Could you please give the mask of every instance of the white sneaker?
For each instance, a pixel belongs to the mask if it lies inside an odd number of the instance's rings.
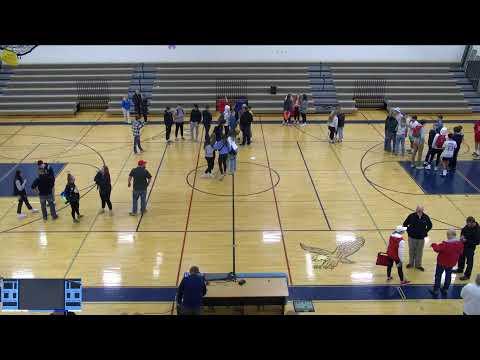
[[[425,166],[425,170],[430,170],[431,169],[431,165],[429,164]]]
[[[27,215],[22,213],[21,213],[17,215],[18,219],[21,219],[26,218]]]
[[[446,176],[447,174],[447,170],[443,170],[442,175],[442,176]]]
[[[33,207],[30,211],[33,213],[38,213],[39,210],[34,208]]]
[[[417,166],[416,169],[420,170],[424,170],[424,167],[422,166]]]
[[[205,173],[200,176],[201,178],[205,178],[209,177],[209,174],[207,173]]]
[[[434,168],[434,171],[437,171],[438,169],[436,165]]]
[[[211,173],[207,174],[210,175],[207,177],[211,178],[214,178],[215,176]]]
[[[411,164],[411,168],[415,168],[415,164]]]

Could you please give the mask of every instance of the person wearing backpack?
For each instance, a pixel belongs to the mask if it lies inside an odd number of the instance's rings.
[[[220,171],[220,175],[219,180],[222,181],[224,177],[227,170],[227,159],[231,148],[227,139],[227,136],[223,134],[221,138],[221,140],[215,142],[214,147],[215,150],[218,150],[219,154],[218,163]]]
[[[425,161],[428,163],[425,167],[426,171],[431,169],[431,164],[436,155],[436,161],[434,170],[437,171],[440,161],[440,157],[443,151],[443,145],[447,139],[448,129],[444,127],[441,129],[440,134],[436,133],[432,141],[431,146],[429,150],[430,158],[428,152]],[[430,131],[437,132],[435,128]]]
[[[454,131],[453,136],[453,140],[456,142],[457,146],[454,152],[454,154],[451,162],[450,163],[450,170],[454,171],[456,168],[458,155],[460,148],[461,145],[463,141],[464,136],[462,132],[463,127],[461,126],[457,126],[453,128]]]
[[[444,169],[441,175],[441,176],[445,177],[447,175],[449,166],[453,158],[456,147],[457,149],[457,144],[453,139],[453,134],[449,133],[447,139],[443,145],[443,151],[441,155],[443,167]]]
[[[422,157],[425,139],[425,131],[424,127],[425,123],[425,120],[421,120],[420,122],[416,121],[412,124],[412,130],[411,134],[413,139],[413,147],[411,159],[411,166],[412,168],[416,167],[418,169],[424,169],[423,166],[419,166],[422,164]],[[417,158],[418,166],[416,166],[416,156]]]
[[[235,142],[236,135],[236,131],[231,129],[228,137],[227,140],[229,144],[228,163],[228,174],[233,176],[236,171],[236,160],[238,151],[238,147]]]
[[[183,128],[185,112],[183,108],[182,108],[180,104],[178,104],[174,112],[175,133],[175,140],[178,141],[178,131],[180,128],[181,138],[183,140],[185,140],[183,133]]]
[[[39,210],[35,209],[30,205],[25,188],[28,179],[23,179],[21,170],[16,170],[13,187],[15,188],[13,192],[14,196],[18,196],[17,217],[20,219],[27,217],[21,211],[24,202],[26,206],[32,213],[37,213]]]

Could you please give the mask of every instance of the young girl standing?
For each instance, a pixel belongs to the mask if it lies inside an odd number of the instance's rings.
[[[441,176],[445,177],[447,174],[449,165],[453,158],[456,147],[457,149],[457,144],[453,139],[453,134],[449,133],[447,139],[443,145],[443,149],[444,149],[441,155],[443,167],[444,169]]]
[[[175,133],[175,140],[178,141],[178,131],[180,128],[181,138],[183,140],[185,140],[183,132],[183,128],[185,112],[184,111],[180,104],[178,104],[176,108],[174,113]]]
[[[63,194],[67,200],[71,207],[71,213],[74,223],[79,223],[79,218],[84,217],[79,212],[79,203],[80,197],[78,188],[75,184],[75,177],[69,173],[67,176],[67,184]],[[75,216],[76,213],[77,219]]]
[[[204,174],[200,177],[205,178],[212,178],[213,176],[212,171],[214,167],[215,155],[215,149],[213,148],[214,142],[215,144],[215,139],[208,139],[209,141],[205,143],[204,149],[205,151],[205,158],[207,162],[207,168]]]
[[[229,152],[231,148],[228,141],[226,136],[222,134],[222,137],[220,141],[216,141],[214,145],[214,150],[218,150],[219,154],[218,163],[220,171],[220,176],[219,181],[223,180],[224,177],[227,169],[227,159]]]
[[[112,210],[112,204],[110,200],[110,196],[112,188],[111,185],[111,180],[108,167],[104,165],[97,173],[94,179],[94,183],[95,182],[100,195],[102,208],[101,213],[104,213],[105,209],[105,205],[107,205],[111,213]]]
[[[23,202],[26,206],[33,214],[39,211],[33,208],[29,203],[25,188],[28,179],[24,179],[20,170],[16,170],[14,181],[14,196],[18,196],[17,217],[21,219],[26,217],[26,214],[21,213]]]
[[[330,114],[328,119],[328,123],[327,123],[330,134],[329,135],[329,143],[334,143],[335,134],[337,130],[338,122],[338,118],[334,109]]]

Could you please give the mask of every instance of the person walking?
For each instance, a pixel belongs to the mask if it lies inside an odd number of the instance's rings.
[[[422,265],[422,261],[425,239],[432,227],[432,223],[428,215],[424,213],[424,207],[419,205],[418,205],[415,212],[410,214],[403,223],[403,227],[407,227],[409,250],[409,261],[406,267],[409,268],[414,267],[424,272],[425,270]]]
[[[199,141],[198,140],[199,129],[199,125],[202,119],[202,113],[201,113],[197,104],[194,104],[194,106],[190,114],[190,122],[191,140],[195,142]]]
[[[227,139],[229,145],[228,162],[228,174],[233,176],[236,171],[236,162],[238,150],[238,147],[235,142],[236,134],[236,130],[230,130],[230,133]]]
[[[172,141],[170,140],[171,130],[173,123],[174,123],[172,111],[171,111],[170,107],[167,106],[164,112],[164,122],[166,129],[166,141],[167,143],[171,143]]]
[[[206,282],[199,269],[197,266],[192,266],[189,271],[189,274],[183,278],[178,288],[176,298],[178,315],[201,315],[203,298],[207,292]]]
[[[205,178],[212,178],[214,177],[212,173],[214,167],[215,155],[215,151],[213,147],[214,143],[215,143],[214,139],[211,139],[211,142],[205,142],[204,148],[205,154],[205,158],[207,162],[207,168],[204,174],[200,177]]]
[[[301,126],[306,126],[308,107],[308,98],[306,94],[303,94],[302,97],[300,105],[300,114],[302,118],[302,121]]]
[[[436,155],[436,161],[434,171],[437,171],[440,161],[441,155],[443,151],[444,144],[447,139],[448,129],[444,127],[440,130],[440,134],[436,132],[436,128],[430,129],[429,140],[429,150],[425,159],[426,166],[425,167],[426,171],[431,169],[431,165]],[[431,143],[430,145],[430,137],[433,131],[435,133]]]
[[[290,123],[292,113],[291,112],[293,105],[291,94],[287,94],[287,95],[284,100],[283,107],[283,120],[282,125],[289,125]]]
[[[412,125],[411,135],[413,139],[412,147],[411,164],[412,169],[415,167],[420,170],[424,169],[422,165],[422,157],[425,139],[425,130],[424,128],[425,120],[421,120],[419,123],[416,119]],[[417,163],[416,159],[417,157]]]
[[[142,114],[142,96],[139,90],[137,89],[134,94],[132,98],[132,102],[133,100],[135,114],[136,114],[139,119]]]
[[[240,145],[244,146],[245,144],[250,145],[251,143],[251,135],[252,137],[251,125],[253,122],[253,117],[249,107],[248,106],[244,104],[243,106],[243,110],[244,110],[240,118],[240,129],[242,133],[242,142]]]
[[[460,240],[463,242],[464,246],[463,252],[460,257],[458,263],[457,269],[453,270],[453,273],[460,274],[464,275],[459,279],[463,281],[470,279],[473,267],[476,246],[480,245],[480,225],[476,222],[474,217],[470,216],[466,220],[466,225],[462,228],[461,232],[461,236]],[[466,268],[464,273],[465,262],[467,264]]]
[[[126,123],[131,124],[130,113],[131,104],[129,99],[127,98],[129,97],[123,97],[121,104],[122,112]]]
[[[404,156],[405,154],[405,142],[407,134],[407,121],[405,117],[406,116],[401,116],[398,123],[396,135],[396,143],[395,154],[398,155]]]
[[[180,128],[181,138],[183,140],[185,140],[183,130],[184,119],[185,113],[184,109],[182,108],[180,104],[178,104],[174,112],[175,133],[175,140],[178,141],[178,132]]]
[[[105,206],[107,205],[111,214],[112,210],[112,204],[110,198],[112,188],[111,183],[111,179],[108,166],[104,165],[100,169],[95,176],[94,181],[96,183],[99,194],[101,201],[101,205],[102,209],[99,213],[105,213]]]
[[[456,170],[457,160],[460,148],[463,141],[464,136],[462,132],[463,127],[461,126],[457,126],[453,128],[454,133],[453,134],[453,140],[456,142],[457,146],[454,151],[453,157],[450,163],[450,170],[454,171]]]
[[[404,280],[404,276],[402,266],[404,262],[405,254],[405,242],[403,238],[403,235],[407,229],[407,228],[400,225],[396,227],[395,231],[390,235],[387,251],[387,254],[389,258],[389,262],[387,266],[387,281],[392,280],[391,272],[394,262],[397,268],[399,277],[402,286],[411,282],[405,279]]]
[[[147,212],[146,205],[146,201],[147,189],[150,183],[152,176],[146,168],[146,161],[140,159],[136,168],[132,169],[129,175],[128,182],[128,187],[131,187],[131,183],[133,178],[133,184],[132,201],[133,199],[132,211],[128,214],[132,216],[137,216],[138,199],[140,198],[141,202],[141,211],[142,215]]]
[[[25,188],[26,187],[27,179],[23,178],[21,170],[16,170],[13,187],[13,195],[18,197],[17,216],[20,220],[27,216],[21,212],[24,202],[27,208],[27,209],[36,214],[38,210],[33,208],[29,203]]]
[[[474,159],[479,159],[480,157],[480,120],[477,120],[474,125],[474,137],[475,149],[472,155]]]
[[[447,294],[451,281],[452,268],[457,262],[463,250],[463,243],[457,239],[455,229],[451,229],[447,231],[447,240],[439,244],[433,243],[431,245],[432,249],[438,254],[435,276],[434,288],[428,291],[434,296],[438,296],[439,289],[444,296]],[[441,285],[441,279],[444,272],[445,274],[444,286],[440,289]]]
[[[57,220],[58,216],[56,212],[55,205],[53,189],[55,183],[54,178],[48,170],[44,168],[40,168],[38,171],[38,177],[34,181],[30,187],[37,192],[38,192],[40,201],[42,214],[44,221],[48,220],[48,215],[46,206],[48,205],[50,210],[50,214],[53,220]]]
[[[143,148],[141,147],[140,136],[141,130],[144,126],[144,124],[140,121],[140,117],[138,114],[134,116],[136,117],[132,123],[132,132],[134,140],[133,143],[133,150],[136,155],[139,150],[140,152],[144,152]],[[137,150],[138,147],[138,151]]]
[[[209,105],[208,104],[205,106],[205,110],[202,111],[202,122],[204,127],[205,135],[205,143],[210,143],[210,129],[212,121],[212,115],[209,109]]]
[[[329,130],[329,143],[333,144],[335,141],[335,134],[337,130],[338,124],[338,118],[335,110],[331,110],[333,111],[329,114],[327,125]]]
[[[227,160],[231,147],[230,149],[229,143],[226,136],[223,133],[221,140],[215,142],[214,147],[214,149],[218,151],[219,155],[218,162],[220,173],[219,180],[222,181],[226,173],[227,169]]]
[[[337,141],[342,143],[344,134],[345,118],[345,114],[341,112],[341,108],[339,107],[337,107],[337,111],[336,112],[338,121],[337,126]]]
[[[78,188],[75,183],[75,177],[68,172],[67,179],[67,183],[65,188],[62,194],[67,200],[71,207],[71,213],[74,223],[78,223],[80,218],[84,216],[79,213],[79,204],[80,196]]]
[[[447,139],[444,143],[443,146],[443,151],[441,155],[442,162],[443,166],[443,171],[441,175],[441,176],[445,177],[449,171],[449,167],[451,163],[453,160],[455,149],[457,148],[457,144],[453,139],[453,134],[449,133],[451,134],[448,134]]]
[[[480,315],[480,274],[477,274],[476,278],[474,283],[470,283],[463,287],[461,291],[460,295],[464,300],[464,306],[463,315]]]

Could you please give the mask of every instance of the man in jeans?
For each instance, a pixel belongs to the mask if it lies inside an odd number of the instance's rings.
[[[460,275],[464,272],[465,262],[467,266],[464,275],[459,279],[464,281],[470,279],[473,267],[474,257],[476,246],[480,245],[480,226],[471,215],[466,220],[466,225],[461,231],[461,236],[460,240],[464,243],[464,249],[462,254],[459,259],[458,264],[458,268],[452,272]]]
[[[48,215],[46,206],[47,202],[50,209],[50,213],[53,220],[58,218],[55,207],[53,188],[55,179],[48,170],[42,167],[38,171],[39,176],[35,179],[31,186],[31,188],[38,192],[41,205],[42,215],[45,222],[48,218]]]
[[[131,187],[131,183],[133,178],[133,188],[132,197],[133,201],[132,212],[128,213],[132,216],[136,216],[137,214],[138,199],[140,198],[141,202],[141,212],[143,215],[146,211],[146,200],[147,188],[149,185],[152,177],[150,173],[146,169],[146,161],[140,159],[136,168],[132,169],[129,175],[128,182],[128,187]]]
[[[132,123],[132,132],[134,139],[133,149],[135,154],[137,154],[137,147],[140,152],[144,152],[143,148],[141,147],[140,138],[140,132],[144,125],[143,124],[140,120],[140,116],[136,115],[135,119]]]
[[[198,266],[191,266],[188,276],[183,278],[177,290],[177,311],[179,315],[201,315],[201,311],[203,299],[207,292],[206,283],[204,277],[200,273]]]
[[[192,141],[197,142],[198,140],[199,129],[199,125],[202,119],[202,113],[201,113],[197,104],[194,104],[194,107],[191,112],[190,117],[190,125],[191,135]]]
[[[426,270],[422,266],[422,259],[425,242],[425,238],[432,227],[432,223],[428,215],[425,214],[423,206],[416,206],[416,212],[409,215],[402,225],[407,228],[409,248],[409,262],[406,267],[409,268],[414,267],[422,271]]]

